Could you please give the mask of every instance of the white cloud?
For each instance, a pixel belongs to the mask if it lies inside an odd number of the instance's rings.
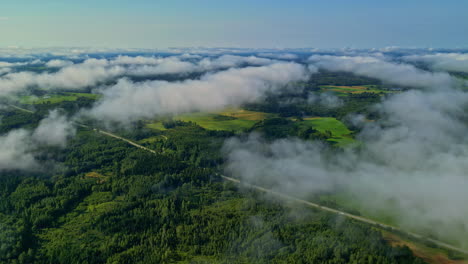
[[[128,68],[127,73],[128,75],[143,76],[163,74],[179,74],[195,72],[200,71],[199,67],[192,63],[184,61],[182,61],[175,57],[168,57],[170,58],[158,59],[156,63],[142,65],[134,64]]]
[[[46,63],[47,68],[48,67],[55,68],[61,68],[67,66],[69,66],[75,64],[71,61],[65,60],[51,60]]]
[[[456,84],[459,81],[446,73],[438,72],[434,73],[421,70],[409,64],[400,64],[386,61],[380,58],[365,56],[341,56],[319,55],[314,55],[309,58],[309,60],[314,66],[332,71],[342,71],[351,72],[358,75],[379,79],[387,83],[418,88],[439,88],[450,87]]]
[[[270,143],[262,140],[256,136],[252,136],[247,140],[232,139],[226,142],[225,151],[228,161],[227,172],[246,181],[294,195],[304,197],[322,192],[344,191],[351,194],[353,198],[366,212],[384,212],[393,216],[400,226],[406,229],[419,231],[423,233],[429,230],[434,234],[450,241],[456,241],[461,245],[468,246],[468,209],[465,204],[468,199],[468,179],[466,175],[468,168],[468,141],[465,136],[468,132],[466,108],[468,104],[468,93],[460,90],[447,88],[438,90],[413,90],[396,95],[377,105],[376,109],[380,111],[382,119],[374,122],[367,122],[358,137],[363,144],[357,148],[336,152],[317,143],[295,139],[284,139]]]
[[[250,65],[258,65],[258,66],[271,64],[275,62],[269,59],[254,57],[256,56],[247,56],[249,57],[230,55],[223,55],[214,59],[210,59],[206,58],[200,61],[199,64],[202,68],[202,69],[209,70],[224,68],[238,67],[245,64]]]
[[[26,65],[31,64],[37,64],[42,62],[39,60],[32,60],[34,61],[26,62],[10,62],[0,61],[0,68],[5,67],[13,67]]]
[[[15,65],[12,63],[0,61],[0,67],[11,67]]]
[[[342,106],[344,103],[342,99],[338,97],[331,93],[321,93],[318,95],[311,93],[308,97],[307,102],[310,104],[319,104],[327,107],[334,108]]]
[[[75,134],[75,129],[72,125],[72,123],[55,111],[54,111],[49,114],[49,116],[42,120],[39,125],[34,131],[30,131],[23,129],[12,130],[5,135],[0,136],[0,170],[18,169],[23,170],[37,170],[41,168],[41,164],[36,160],[35,155],[37,153],[40,146],[49,146],[64,147],[67,139]]]
[[[0,84],[1,88],[0,95],[4,95],[22,90],[31,86],[37,86],[46,89],[57,89],[61,88],[70,89],[80,89],[96,85],[121,75],[126,71],[123,67],[119,66],[103,67],[98,60],[92,60],[82,63],[65,67],[54,73],[44,73],[40,74],[29,72],[23,72],[11,73],[0,77]]]
[[[3,95],[19,91],[31,86],[37,86],[43,89],[80,89],[98,85],[107,81],[124,76],[146,76],[168,74],[183,74],[195,72],[201,72],[250,65],[254,65],[258,66],[271,64],[275,62],[273,60],[251,56],[247,57],[229,55],[225,55],[220,57],[211,59],[207,58],[194,62],[185,61],[175,56],[161,58],[157,57],[148,57],[138,56],[134,57],[126,56],[119,56],[113,59],[97,59],[93,58],[87,59],[81,63],[74,64],[70,61],[66,60],[50,60],[45,66],[59,68],[59,72],[49,73],[47,72],[43,73],[23,72],[6,74],[0,78],[0,85],[4,88],[0,91],[0,95]],[[38,59],[24,63],[14,63],[4,62],[0,63],[0,67],[7,67],[28,64],[33,64],[44,63]]]
[[[71,121],[70,121],[64,116],[60,115],[58,111],[56,109],[50,113],[48,117],[42,120],[39,125],[35,130],[32,137],[35,141],[41,144],[53,146],[65,147],[68,138],[76,133],[76,130]]]
[[[39,167],[39,165],[31,152],[30,146],[30,132],[21,129],[12,131],[5,135],[0,136],[0,170],[17,169],[34,169]]]
[[[185,53],[181,55],[180,54],[179,58],[184,59],[201,59],[202,57],[201,55],[188,53]]]
[[[296,59],[299,57],[295,54],[289,53],[260,53],[256,56],[270,58],[275,59],[292,60]]]
[[[170,114],[183,112],[211,110],[220,109],[229,105],[238,105],[242,103],[253,101],[263,96],[266,91],[279,89],[291,82],[303,80],[308,76],[307,70],[301,65],[293,63],[278,63],[260,67],[250,67],[239,69],[233,69],[203,76],[200,80],[192,80],[177,82],[154,81],[139,83],[133,83],[127,80],[120,80],[118,84],[103,90],[103,97],[91,111],[91,114],[100,119],[114,121],[126,122],[140,118],[148,118],[160,114]]]
[[[404,60],[409,61],[418,62],[422,62],[428,64],[432,69],[442,71],[468,72],[468,53],[436,53],[438,54],[411,55],[403,57]]]
[[[154,65],[159,64],[165,60],[163,58],[151,57],[138,56],[134,57],[128,56],[123,56],[121,55],[116,58],[110,61],[111,64],[116,64],[120,65],[124,64],[141,65]]]
[[[0,68],[0,76],[10,72],[12,70],[9,68]]]

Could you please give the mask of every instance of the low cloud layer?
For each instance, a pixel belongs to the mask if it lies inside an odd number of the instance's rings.
[[[464,204],[468,199],[468,183],[466,175],[468,155],[467,124],[468,94],[456,88],[460,81],[444,72],[428,72],[409,64],[394,62],[403,60],[428,63],[432,69],[464,71],[464,55],[421,54],[416,57],[407,56],[399,59],[386,57],[393,49],[366,53],[361,51],[349,50],[342,51],[343,55],[314,55],[309,58],[306,65],[290,62],[280,62],[274,59],[288,60],[299,59],[292,54],[279,54],[268,51],[256,51],[257,56],[218,55],[225,50],[214,50],[209,56],[187,53],[167,57],[139,56],[122,56],[104,59],[88,58],[84,60],[61,59],[45,60],[48,67],[55,68],[55,72],[37,73],[11,71],[20,64],[9,62],[0,63],[0,96],[35,86],[45,89],[80,89],[93,86],[102,96],[91,109],[82,112],[103,121],[126,123],[144,118],[196,111],[212,111],[261,99],[267,92],[278,91],[297,81],[303,81],[320,69],[343,71],[381,80],[385,83],[399,86],[421,88],[389,96],[376,106],[382,119],[372,123],[364,122],[364,116],[353,117],[354,125],[363,127],[358,139],[363,143],[359,148],[337,151],[320,143],[289,139],[267,142],[255,134],[246,139],[232,139],[226,142],[224,150],[228,161],[226,171],[241,179],[296,196],[306,197],[317,192],[347,191],[367,210],[373,212],[390,211],[402,227],[423,232],[429,230],[444,238],[448,238],[468,247],[468,212]],[[64,147],[68,137],[75,133],[71,123],[56,112],[52,112],[34,131],[16,130],[0,137],[0,169],[29,169],[39,167],[33,155],[38,147],[48,145]],[[200,79],[170,82],[164,81],[149,81],[135,82],[122,77],[195,73],[205,73]],[[337,107],[343,104],[342,100],[332,95],[324,93],[307,98],[309,103]],[[115,85],[105,85],[110,80],[118,80]]]
[[[100,119],[112,121],[126,122],[142,118],[150,118],[156,115],[161,115],[195,111],[208,111],[220,109],[232,105],[237,105],[247,102],[251,102],[260,98],[268,91],[276,91],[295,81],[305,80],[308,76],[308,71],[301,65],[293,63],[276,63],[268,66],[233,69],[205,75],[199,80],[190,80],[178,82],[154,81],[135,83],[128,80],[121,80],[115,85],[103,90],[103,97],[90,112],[94,116]]]
[[[80,89],[92,87],[127,76],[152,76],[168,74],[187,74],[196,72],[201,73],[250,66],[266,66],[279,62],[275,59],[288,60],[295,60],[298,55],[287,53],[259,53],[264,57],[250,56],[224,55],[213,57],[203,57],[199,55],[185,54],[166,57],[142,56],[130,56],[124,55],[106,59],[89,58],[79,63],[66,59],[53,59],[46,62],[36,59],[25,62],[0,62],[0,95],[6,95],[23,90],[29,87],[38,87],[42,89]],[[320,68],[332,71],[345,71],[382,80],[385,83],[409,87],[426,88],[435,88],[453,86],[461,81],[444,72],[430,72],[419,69],[409,64],[397,63],[386,60],[384,55],[374,52],[371,56],[348,56],[314,55],[309,58],[309,70],[312,74]],[[436,69],[446,69],[450,67],[462,71],[466,61],[466,54],[451,54],[420,55],[416,57],[406,56],[405,60],[418,60],[433,61],[432,65]],[[10,70],[19,66],[41,64],[59,71],[38,73],[27,71],[18,72]],[[444,58],[445,62],[440,61]]]
[[[64,116],[55,110],[50,113],[48,117],[40,121],[39,125],[35,130],[32,135],[33,140],[40,144],[52,146],[66,147],[65,146],[68,138],[75,135],[76,130],[71,121],[70,121]]]
[[[419,69],[409,64],[393,63],[377,57],[361,56],[342,56],[320,55],[314,55],[308,59],[314,66],[331,71],[342,71],[354,73],[354,74],[378,79],[386,83],[391,84],[417,88],[426,88],[439,89],[456,85],[459,81],[448,74],[444,72],[430,72]]]
[[[463,72],[468,73],[468,53],[438,53],[436,54],[412,55],[407,56],[403,57],[404,60],[412,62],[421,62],[427,64],[431,69],[439,71],[444,71]]]
[[[56,60],[51,60],[46,63],[45,66],[52,68],[61,68],[67,66],[69,66],[75,64],[71,61],[67,60],[60,60],[54,59]]]
[[[312,104],[318,104],[331,108],[336,108],[342,106],[344,103],[342,99],[332,93],[325,93],[315,94],[311,93],[308,97],[307,99],[307,103]]]
[[[23,170],[37,170],[41,168],[41,164],[36,160],[35,155],[40,147],[45,146],[64,147],[68,138],[74,135],[76,131],[71,122],[66,119],[65,117],[60,115],[57,111],[53,111],[44,119],[40,122],[37,128],[33,131],[22,129],[13,130],[4,135],[0,136],[0,170],[18,169]]]
[[[334,151],[319,143],[302,141],[297,139],[286,139],[273,142],[266,142],[254,134],[245,140],[233,139],[227,141],[224,149],[228,162],[226,172],[248,182],[254,183],[296,196],[304,197],[321,192],[333,192],[338,190],[348,192],[365,210],[378,214],[382,212],[395,218],[398,224],[404,228],[421,232],[429,231],[449,241],[454,241],[468,248],[468,210],[465,204],[468,199],[468,180],[466,176],[468,155],[467,124],[468,93],[454,89],[447,88],[442,90],[410,91],[393,96],[376,106],[383,117],[380,121],[369,123],[362,123],[363,129],[358,138],[363,144],[360,148],[341,151]]]
[[[274,59],[289,60],[293,60],[298,59],[298,56],[296,54],[288,53],[260,53],[256,56],[270,58]]]
[[[212,69],[225,68],[240,67],[238,66],[252,65],[259,66],[272,64],[275,61],[269,60],[271,59],[260,58],[253,56],[242,56],[228,55],[224,55],[214,59],[210,59],[206,58],[201,60],[199,64],[203,69],[212,70]]]
[[[242,56],[224,55],[216,58],[206,58],[195,61],[187,61],[176,56],[166,57],[119,56],[113,59],[97,59],[93,58],[84,60],[82,63],[74,63],[69,60],[54,59],[47,62],[44,65],[50,68],[58,68],[58,72],[51,72],[37,73],[28,71],[14,72],[9,73],[11,67],[13,67],[35,63],[43,63],[41,61],[10,63],[12,62],[0,62],[0,74],[4,74],[0,79],[0,95],[6,95],[23,90],[29,87],[37,87],[43,89],[80,89],[92,87],[123,76],[150,76],[168,74],[184,74],[196,72],[204,72],[250,65],[259,66],[273,64],[273,60],[251,56],[247,57]]]
[[[10,72],[12,70],[9,68],[0,68],[0,76]]]
[[[29,143],[31,139],[28,131],[20,129],[21,130],[14,130],[5,135],[0,136],[0,170],[15,169],[31,169],[38,168],[39,166],[35,159],[33,154],[31,151],[31,147]]]
[[[121,75],[125,72],[123,67],[118,66],[106,67],[102,67],[102,63],[98,60],[88,60],[81,64],[65,67],[54,73],[37,73],[22,71],[24,72],[14,72],[0,77],[0,85],[2,88],[0,91],[0,95],[6,95],[26,89],[28,87],[39,87],[43,89],[80,89],[93,86]]]

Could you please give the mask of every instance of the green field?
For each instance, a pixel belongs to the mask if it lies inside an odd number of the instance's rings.
[[[256,122],[267,118],[276,116],[277,115],[267,113],[244,110],[245,109],[229,108],[219,112],[204,113],[206,112],[191,113],[179,115],[176,116],[172,119],[187,122],[193,122],[206,129],[210,130],[241,131],[251,128]],[[163,125],[162,121],[157,121],[147,124],[147,127],[158,130],[167,130]]]
[[[237,131],[241,131],[249,128],[253,126],[257,121],[252,120],[241,119],[235,118],[228,120],[222,120],[225,116],[217,114],[209,113],[191,113],[189,114],[180,115],[173,118],[176,120],[180,120],[186,122],[192,122],[196,123],[202,127],[209,130],[216,130]]]
[[[159,130],[166,130],[166,129],[161,121],[157,121],[159,122],[155,122],[146,124],[147,127],[152,129]]]
[[[389,93],[389,91],[385,91],[378,89],[378,85],[373,85],[351,86],[331,86],[328,85],[324,86],[320,86],[322,92],[333,92],[337,93],[338,96],[347,96],[350,94],[373,93],[380,94]]]
[[[250,128],[259,121],[269,118],[276,117],[276,115],[268,113],[250,111],[239,109],[228,109],[220,112],[206,113],[202,112],[185,114],[176,116],[172,119],[187,122],[193,122],[206,129],[211,130],[218,130],[233,131],[237,132],[246,130]],[[309,126],[321,132],[331,131],[332,137],[327,140],[339,146],[344,146],[357,142],[353,139],[352,132],[343,123],[335,118],[329,117],[308,117],[299,122],[299,126]],[[162,121],[156,121],[146,124],[147,127],[158,130],[166,130]]]
[[[251,111],[242,109],[234,108],[229,108],[222,111],[217,113],[217,114],[236,118],[245,120],[249,120],[258,121],[277,116],[275,114],[260,112]]]
[[[339,146],[343,146],[357,142],[353,138],[352,133],[342,122],[334,118],[330,117],[308,117],[310,118],[305,118],[300,122],[305,125],[308,125],[321,132],[331,131],[332,137],[327,140],[331,142],[335,142]]]
[[[59,103],[65,101],[76,101],[79,97],[83,97],[95,100],[100,96],[96,94],[84,93],[77,93],[65,92],[63,93],[53,94],[49,94],[42,96],[39,97],[35,96],[23,96],[19,98],[20,103],[25,104],[41,104],[48,103],[52,104]]]

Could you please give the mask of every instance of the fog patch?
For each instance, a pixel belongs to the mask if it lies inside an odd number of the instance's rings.
[[[466,247],[468,246],[468,210],[465,204],[468,199],[468,179],[466,175],[468,155],[467,122],[468,94],[460,90],[448,89],[433,91],[409,91],[391,97],[376,106],[383,119],[372,122],[363,122],[363,117],[355,119],[363,128],[357,137],[363,144],[356,148],[337,151],[317,142],[304,141],[297,139],[283,139],[271,142],[265,141],[257,135],[252,135],[245,139],[234,138],[225,142],[224,150],[227,160],[226,172],[245,181],[298,197],[306,197],[324,192],[344,191],[350,193],[362,206],[366,211],[380,212],[384,211],[396,219],[398,225],[404,228],[424,233],[428,232]]]
[[[35,141],[41,144],[53,146],[65,147],[67,140],[70,137],[74,136],[76,132],[76,129],[72,123],[66,117],[62,115],[56,110],[50,112],[48,117],[40,121],[39,125],[35,130],[32,136]]]
[[[298,56],[296,54],[290,53],[260,53],[256,56],[270,58],[274,59],[289,60],[293,60],[298,59]]]
[[[318,104],[327,107],[331,108],[335,108],[343,106],[344,104],[343,100],[337,96],[331,93],[329,93],[323,92],[325,93],[316,94],[312,93],[308,95],[307,102],[309,104]]]
[[[121,56],[111,59],[103,59],[89,58],[80,63],[74,63],[69,60],[53,59],[44,64],[41,60],[36,60],[25,62],[12,63],[8,62],[0,62],[0,85],[2,88],[0,92],[0,96],[23,91],[27,88],[36,87],[43,89],[73,89],[78,90],[96,86],[124,76],[149,76],[169,74],[179,74],[198,73],[238,67],[253,66],[261,66],[273,64],[274,60],[252,56],[221,55],[223,56],[212,58],[202,58],[191,61],[184,60],[183,57],[172,56],[168,57]],[[57,72],[51,72],[37,73],[29,71],[14,72],[10,72],[9,67],[31,64],[42,63],[47,67],[59,69]]]
[[[320,55],[313,55],[308,59],[314,66],[331,71],[340,71],[351,72],[355,74],[377,79],[390,84],[401,85],[406,87],[423,88],[442,89],[446,87],[452,87],[458,84],[460,81],[444,72],[430,72],[419,69],[412,65],[407,64],[390,62],[378,57],[362,56],[342,56]]]
[[[30,131],[25,129],[19,129],[13,130],[4,135],[0,136],[0,170],[10,170],[14,169],[23,170],[37,170],[41,169],[41,165],[37,160],[35,156],[41,147],[65,147],[66,141],[67,139],[75,134],[75,130],[70,122],[64,117],[54,110],[49,116],[42,120],[34,131]]]
[[[151,81],[135,83],[125,79],[120,80],[116,85],[106,88],[102,91],[103,97],[88,113],[101,120],[114,121],[125,123],[142,118],[150,118],[155,116],[197,111],[209,111],[218,110],[230,106],[237,106],[243,103],[255,101],[262,97],[268,91],[276,91],[283,88],[292,82],[306,79],[309,73],[303,66],[293,63],[277,63],[268,66],[233,69],[205,75],[199,80],[191,80],[175,82],[157,81]]]
[[[53,68],[61,68],[67,66],[69,66],[75,64],[71,61],[65,60],[49,60],[45,65],[45,66]]]
[[[463,72],[468,73],[468,53],[437,53],[435,54],[411,55],[403,57],[403,60],[414,62],[422,62],[428,65],[431,69],[439,71],[444,71]]]

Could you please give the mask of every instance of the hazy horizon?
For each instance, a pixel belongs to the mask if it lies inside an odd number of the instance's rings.
[[[404,0],[384,1],[350,0],[266,0],[248,1],[182,0],[162,1],[140,0],[42,0],[3,0],[0,9],[0,263],[380,263],[385,264],[468,263],[468,110],[468,5],[468,1]]]
[[[233,3],[210,1],[172,1],[168,3],[156,3],[144,0],[138,1],[119,0],[115,1],[38,1],[25,0],[3,2],[0,14],[0,29],[2,33],[2,41],[0,47],[17,46],[22,47],[84,47],[143,48],[194,47],[279,48],[381,48],[391,46],[433,48],[467,48],[468,36],[462,33],[468,29],[468,20],[464,18],[468,3],[454,0],[444,1],[407,1],[375,2],[368,0],[349,1],[335,0],[326,2],[297,0],[286,3],[279,1],[237,1]]]

